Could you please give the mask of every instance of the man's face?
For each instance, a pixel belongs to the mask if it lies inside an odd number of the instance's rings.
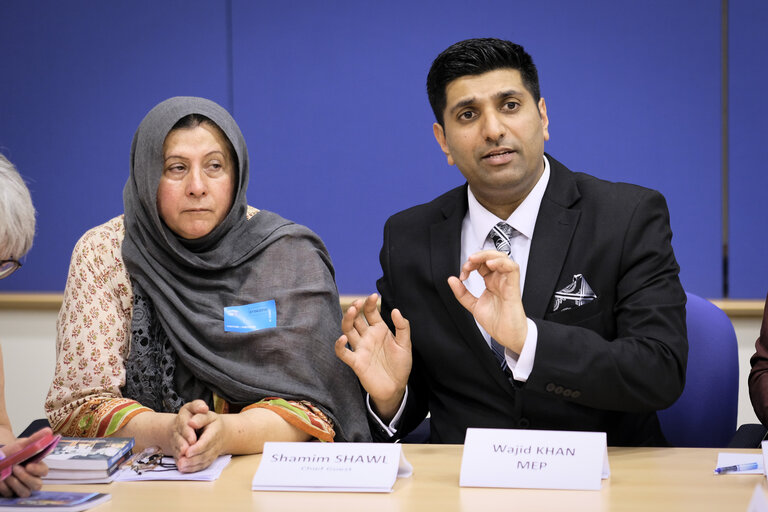
[[[456,165],[467,180],[474,194],[481,204],[501,218],[506,218],[524,199],[539,179],[544,169],[543,157],[544,141],[549,139],[546,105],[543,98],[536,104],[530,92],[525,88],[519,70],[505,69],[494,70],[480,75],[469,75],[450,81],[446,87],[446,108],[444,112],[444,128],[436,122],[433,127],[436,138],[451,165]]]

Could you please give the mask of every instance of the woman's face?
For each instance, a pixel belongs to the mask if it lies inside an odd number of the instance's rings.
[[[235,183],[235,172],[233,158],[229,153],[226,138],[218,128],[208,123],[203,123],[193,128],[182,128],[171,131],[166,138],[163,146],[164,160],[162,175],[157,192],[157,206],[160,216],[169,228],[184,239],[197,239],[210,233],[226,216],[232,206]]]

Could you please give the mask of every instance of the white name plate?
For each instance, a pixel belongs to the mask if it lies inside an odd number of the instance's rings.
[[[601,479],[609,476],[606,441],[606,434],[602,432],[582,432],[488,429],[469,428],[466,433],[460,476],[460,485],[466,487],[494,487],[519,488],[597,490],[601,489]]]
[[[268,442],[264,446],[264,450],[259,467],[252,480],[252,490],[338,492],[391,492],[397,477],[409,477],[412,473],[412,467],[403,457],[400,444],[361,443],[290,443]]]

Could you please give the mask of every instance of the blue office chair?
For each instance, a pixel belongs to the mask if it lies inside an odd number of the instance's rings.
[[[687,292],[687,324],[689,351],[685,388],[680,398],[672,406],[658,413],[664,435],[672,446],[685,447],[726,447],[736,431],[739,377],[737,338],[733,326],[725,313],[709,301]]]

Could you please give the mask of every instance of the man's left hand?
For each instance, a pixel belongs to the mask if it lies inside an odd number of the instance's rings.
[[[449,277],[448,283],[457,299],[474,317],[481,326],[500,344],[520,355],[527,333],[527,318],[521,301],[519,266],[506,255],[498,251],[488,250],[472,254],[462,266],[460,277]],[[463,283],[472,271],[477,271],[483,278],[487,289],[478,297],[474,297],[467,289]]]

